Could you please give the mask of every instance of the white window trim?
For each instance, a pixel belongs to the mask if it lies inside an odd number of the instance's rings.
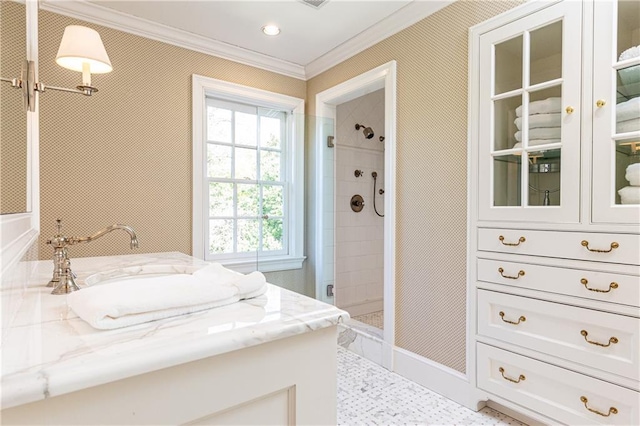
[[[193,176],[192,195],[193,199],[192,210],[192,256],[205,260],[205,205],[208,200],[204,185],[205,173],[204,139],[206,124],[204,117],[206,96],[255,105],[280,108],[293,112],[291,123],[292,127],[291,138],[287,152],[291,159],[291,165],[288,169],[289,197],[288,215],[289,219],[289,255],[266,257],[255,259],[239,259],[219,260],[224,265],[239,272],[249,272],[254,271],[257,263],[259,270],[264,272],[300,269],[305,258],[303,254],[304,246],[304,100],[293,97],[193,74],[192,79],[192,139],[192,164]]]

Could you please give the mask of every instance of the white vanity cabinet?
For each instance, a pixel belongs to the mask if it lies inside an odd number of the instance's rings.
[[[562,1],[550,2],[532,1],[470,29],[469,178],[470,238],[468,262],[469,332],[469,374],[481,400],[490,400],[544,423],[593,424],[640,424],[640,165],[628,167],[640,162],[640,7],[638,1]]]

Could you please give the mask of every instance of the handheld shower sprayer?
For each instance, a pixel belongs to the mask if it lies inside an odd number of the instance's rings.
[[[374,136],[374,132],[371,127],[364,127],[366,126],[360,124],[356,124],[355,127],[356,131],[357,130],[363,129],[363,133],[366,139],[372,139]]]

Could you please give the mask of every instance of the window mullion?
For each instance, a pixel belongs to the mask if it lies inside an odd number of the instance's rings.
[[[237,194],[237,187],[235,170],[236,148],[236,133],[235,128],[236,116],[236,112],[234,109],[232,113],[231,130],[231,141],[232,145],[231,154],[231,176],[234,181],[233,186],[233,218],[232,222],[233,230],[233,253],[236,254],[238,253],[237,245],[238,239],[238,231],[237,208],[237,203],[238,199]]]

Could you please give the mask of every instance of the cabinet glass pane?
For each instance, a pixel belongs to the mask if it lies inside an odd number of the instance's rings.
[[[530,86],[563,77],[562,76],[562,21],[558,21],[554,23],[535,30],[530,33]]]
[[[619,60],[627,60],[640,55],[640,40],[640,3],[636,0],[620,0],[617,2],[618,8],[618,22],[617,45],[617,54],[616,58]]]
[[[561,149],[553,150],[529,153],[528,157],[529,177],[529,206],[560,206],[560,185]]]
[[[633,66],[618,70],[617,87],[616,124],[616,133],[623,133],[636,131],[640,131],[640,65]]]
[[[494,173],[494,206],[521,206],[521,156],[517,155],[507,155],[505,156],[498,156],[494,157],[494,165],[493,169]]]
[[[615,142],[615,163],[616,167],[615,174],[615,200],[616,204],[640,204],[640,141],[637,137],[632,139]]]
[[[562,118],[561,85],[542,90],[530,92],[529,98],[527,123],[528,135],[525,146],[530,147],[561,142],[561,122]],[[519,142],[523,142],[524,138],[522,133],[517,133],[516,138]]]
[[[495,45],[495,62],[494,66],[495,72],[495,85],[494,94],[499,94],[522,88],[522,73],[523,43],[523,37],[520,36]]]
[[[517,142],[515,138],[517,130],[516,124],[517,112],[522,103],[522,96],[517,96],[494,101],[494,150],[498,151],[501,150],[512,149]]]

